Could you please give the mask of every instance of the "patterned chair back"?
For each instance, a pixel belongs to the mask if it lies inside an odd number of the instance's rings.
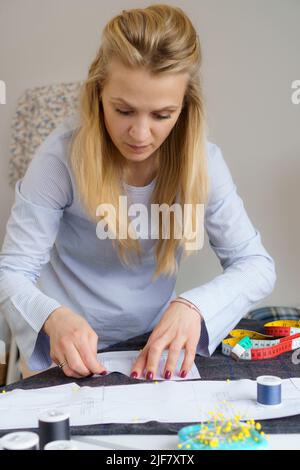
[[[13,188],[18,180],[23,177],[31,160],[37,149],[45,139],[66,117],[75,113],[78,109],[80,88],[83,82],[71,82],[38,87],[26,90],[18,101],[17,108],[12,120],[10,150],[9,173],[9,183]]]

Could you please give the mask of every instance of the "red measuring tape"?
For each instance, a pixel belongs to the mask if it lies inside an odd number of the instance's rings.
[[[296,320],[280,320],[269,322],[264,325],[265,335],[254,331],[241,329],[235,329],[230,332],[230,338],[227,338],[222,341],[222,353],[232,357],[237,360],[255,360],[270,359],[286,352],[300,348],[300,321]]]

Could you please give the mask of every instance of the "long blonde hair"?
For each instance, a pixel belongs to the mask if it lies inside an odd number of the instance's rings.
[[[88,76],[81,89],[80,102],[81,124],[74,135],[70,156],[70,160],[81,199],[92,220],[97,221],[96,210],[100,203],[110,203],[116,208],[117,226],[119,230],[122,223],[118,217],[119,195],[123,194],[122,179],[124,160],[110,138],[105,126],[101,95],[108,76],[109,61],[113,57],[119,60],[127,67],[136,68],[142,67],[152,74],[161,75],[165,73],[188,73],[189,79],[186,91],[184,105],[175,126],[158,150],[158,171],[150,203],[172,205],[175,201],[183,207],[187,204],[192,204],[192,228],[196,223],[196,204],[206,204],[209,188],[206,155],[206,127],[205,108],[200,78],[201,50],[198,36],[190,20],[180,8],[162,4],[156,4],[143,9],[124,10],[106,25],[102,34],[102,42],[98,52],[89,69]],[[186,237],[174,239],[174,221],[172,217],[169,238],[162,238],[161,218],[159,222],[159,237],[155,244],[156,268],[153,279],[161,275],[172,275],[178,271],[176,253],[179,248],[186,256],[192,253],[186,249]],[[117,246],[121,262],[130,265],[129,254],[135,252],[141,262],[141,252],[139,242],[131,237],[124,239],[117,238],[113,242]]]

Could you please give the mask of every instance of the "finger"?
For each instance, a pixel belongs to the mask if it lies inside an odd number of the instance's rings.
[[[96,362],[95,366],[97,366],[98,367],[97,372],[93,372],[96,374],[105,375],[107,374],[107,369],[101,362],[99,358],[97,353],[98,349],[98,337],[96,336],[90,336],[89,339],[89,344],[88,342],[91,352],[91,357],[94,358],[95,358]]]
[[[146,362],[145,371],[145,376],[147,379],[152,380],[156,377],[158,368],[162,353],[166,346],[168,341],[170,341],[165,337],[163,337],[158,339],[151,344],[148,349],[148,353]]]
[[[89,374],[91,373],[96,374],[100,374],[107,370],[97,359],[97,343],[95,346],[95,341],[92,337],[88,337],[82,340],[79,346],[76,346],[79,351],[82,360],[85,366],[89,370]]]
[[[84,376],[80,375],[70,368],[64,356],[60,355],[55,356],[57,357],[53,357],[54,362],[58,365],[66,376],[70,377],[79,378],[84,378],[82,377]],[[60,367],[60,364],[64,364],[63,367]]]
[[[89,334],[88,340],[90,348],[91,348],[92,352],[95,356],[97,356],[98,350],[98,336],[90,335]]]
[[[69,367],[67,365],[62,368],[63,373],[66,375],[66,376],[81,379],[83,378],[86,377],[78,374]]]
[[[81,353],[73,343],[70,343],[66,352],[65,353],[65,357],[67,361],[69,367],[78,374],[82,376],[87,376],[91,374],[90,370],[86,367],[82,357]]]
[[[180,377],[185,378],[188,373],[191,369],[193,365],[195,359],[196,351],[196,346],[191,344],[187,343],[185,349],[185,354],[184,359],[181,366],[179,374]]]
[[[177,362],[183,347],[184,343],[183,339],[181,338],[175,338],[171,343],[169,347],[169,350],[167,359],[163,375],[165,379],[170,379],[172,376],[175,370]]]
[[[149,337],[147,342],[145,346],[141,351],[140,349],[140,354],[135,362],[131,368],[130,377],[135,378],[137,378],[144,375],[146,376],[147,375],[146,368],[147,356],[149,347],[161,336],[161,332],[160,334],[155,328]]]
[[[137,378],[143,375],[144,369],[145,369],[147,353],[147,348],[145,347],[141,352],[134,364],[131,370],[130,376],[133,378]]]

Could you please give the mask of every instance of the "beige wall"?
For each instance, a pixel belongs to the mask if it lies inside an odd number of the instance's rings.
[[[300,42],[300,0],[191,0],[161,2],[182,7],[190,16],[199,32],[204,54],[203,77],[209,117],[210,139],[221,147],[252,221],[262,234],[263,243],[276,260],[278,279],[275,292],[261,304],[270,304],[300,306],[299,282],[300,236],[299,204],[300,200],[300,107],[291,103],[291,82],[300,78],[299,46]],[[10,124],[17,100],[26,88],[47,84],[84,79],[89,65],[98,47],[101,31],[107,21],[122,10],[151,4],[145,1],[69,0],[0,0],[0,79],[7,83],[7,105],[0,105],[0,244],[4,238],[5,227],[13,200],[13,191],[8,185],[9,136]],[[182,265],[177,282],[178,292],[208,281],[221,271],[218,261],[205,240],[205,248]]]

